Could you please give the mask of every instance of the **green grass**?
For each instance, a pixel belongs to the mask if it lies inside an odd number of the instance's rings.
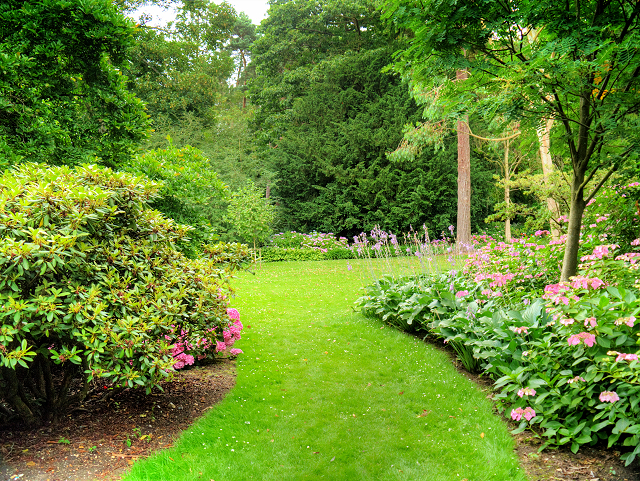
[[[480,389],[455,371],[446,355],[412,337],[384,326],[353,311],[353,301],[359,296],[364,262],[351,260],[353,270],[347,271],[347,261],[300,262],[265,264],[254,275],[243,273],[237,283],[238,293],[233,305],[239,309],[244,326],[243,339],[236,344],[245,351],[239,358],[237,385],[224,400],[183,434],[174,447],[135,464],[127,480],[343,480],[525,480],[513,451],[513,441],[504,422],[492,413],[492,406]]]

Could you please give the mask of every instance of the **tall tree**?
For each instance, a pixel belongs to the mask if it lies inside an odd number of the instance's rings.
[[[227,3],[216,4],[207,0],[191,0],[182,3],[177,12],[176,20],[161,28],[140,25],[137,30],[136,44],[128,70],[129,86],[139,97],[145,101],[159,137],[164,139],[168,133],[173,137],[180,137],[171,130],[177,128],[188,122],[190,129],[210,127],[216,121],[216,106],[229,89],[227,82],[234,70],[234,62],[227,48],[237,17],[235,10]]]
[[[572,168],[570,216],[561,279],[568,280],[577,270],[581,222],[585,206],[612,174],[626,161],[637,157],[640,152],[640,133],[638,116],[640,97],[637,93],[640,88],[640,4],[634,0],[611,2],[604,0],[578,0],[571,5],[547,0],[518,0],[510,2],[483,0],[476,2],[441,2],[434,0],[386,0],[383,15],[396,26],[411,32],[408,38],[409,46],[398,58],[397,67],[412,74],[416,80],[426,83],[442,77],[444,69],[467,69],[472,73],[468,81],[444,84],[436,101],[448,115],[458,119],[468,109],[487,118],[504,115],[507,120],[518,119],[536,129],[543,119],[555,118],[562,127],[562,137]],[[461,49],[472,51],[474,56],[463,57]]]
[[[23,158],[33,161],[72,164],[96,159],[101,163],[115,167],[129,157],[148,130],[148,120],[141,101],[128,91],[121,70],[127,59],[127,52],[133,41],[134,27],[108,0],[85,2],[78,0],[49,0],[35,1],[7,0],[0,3],[0,118],[0,168]]]
[[[261,148],[260,153],[277,175],[278,181],[273,190],[283,212],[284,228],[300,230],[323,230],[345,235],[358,233],[379,224],[386,229],[401,231],[425,222],[432,232],[444,230],[456,219],[456,171],[448,159],[455,158],[455,144],[439,153],[427,148],[415,162],[390,162],[385,154],[399,143],[403,124],[419,119],[421,110],[409,96],[407,87],[399,76],[381,71],[391,60],[392,52],[399,48],[392,35],[384,31],[374,2],[322,1],[298,0],[273,4],[268,17],[261,26],[262,37],[256,42],[252,53],[257,75],[250,88],[252,103],[259,105],[254,124]],[[490,207],[484,177],[487,171],[485,165],[474,179],[485,199],[472,207],[470,220],[476,227]]]

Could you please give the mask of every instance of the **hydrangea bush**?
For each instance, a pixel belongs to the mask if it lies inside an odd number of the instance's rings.
[[[175,249],[175,242],[186,237],[190,230],[146,206],[157,197],[160,184],[143,177],[89,165],[73,168],[26,164],[4,174],[0,178],[0,381],[5,414],[17,416],[29,426],[59,417],[69,405],[86,397],[94,380],[120,387],[143,387],[148,391],[170,376],[171,372],[199,358],[214,357],[238,338],[241,324],[228,309],[231,273],[249,262],[247,246],[221,244],[205,247],[205,256],[190,260]]]
[[[629,465],[640,451],[640,379],[638,375],[640,332],[640,242],[638,236],[623,246],[605,242],[610,239],[587,224],[581,244],[582,252],[579,274],[567,283],[557,283],[565,239],[552,240],[547,231],[539,231],[529,237],[507,243],[490,240],[467,257],[464,269],[403,279],[383,278],[370,285],[358,303],[365,313],[377,316],[402,329],[422,330],[451,344],[464,362],[464,356],[479,361],[480,367],[495,380],[498,404],[518,426],[514,433],[529,428],[544,440],[543,447],[568,444],[575,453],[581,445],[603,442],[623,447],[623,457]]]

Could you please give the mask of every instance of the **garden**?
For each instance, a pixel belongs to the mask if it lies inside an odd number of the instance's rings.
[[[640,127],[640,9],[635,1],[580,0],[569,17],[565,5],[518,0],[510,3],[392,0],[272,2],[260,26],[230,3],[120,0],[7,0],[0,4],[0,333],[0,478],[23,481],[209,479],[603,480],[640,480]],[[150,8],[165,9],[160,24]]]

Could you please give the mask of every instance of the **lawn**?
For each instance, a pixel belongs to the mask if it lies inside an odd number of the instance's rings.
[[[239,309],[244,326],[243,339],[235,344],[245,352],[238,359],[238,383],[226,399],[184,433],[174,447],[135,464],[126,480],[289,480],[312,479],[351,480],[525,480],[513,451],[513,441],[504,422],[494,414],[486,393],[455,370],[447,355],[415,338],[389,328],[354,311],[352,305],[360,293],[361,278],[366,268],[364,261],[352,260],[348,271],[346,261],[298,262],[265,264],[252,273],[243,273],[236,282],[238,294],[232,304]]]

